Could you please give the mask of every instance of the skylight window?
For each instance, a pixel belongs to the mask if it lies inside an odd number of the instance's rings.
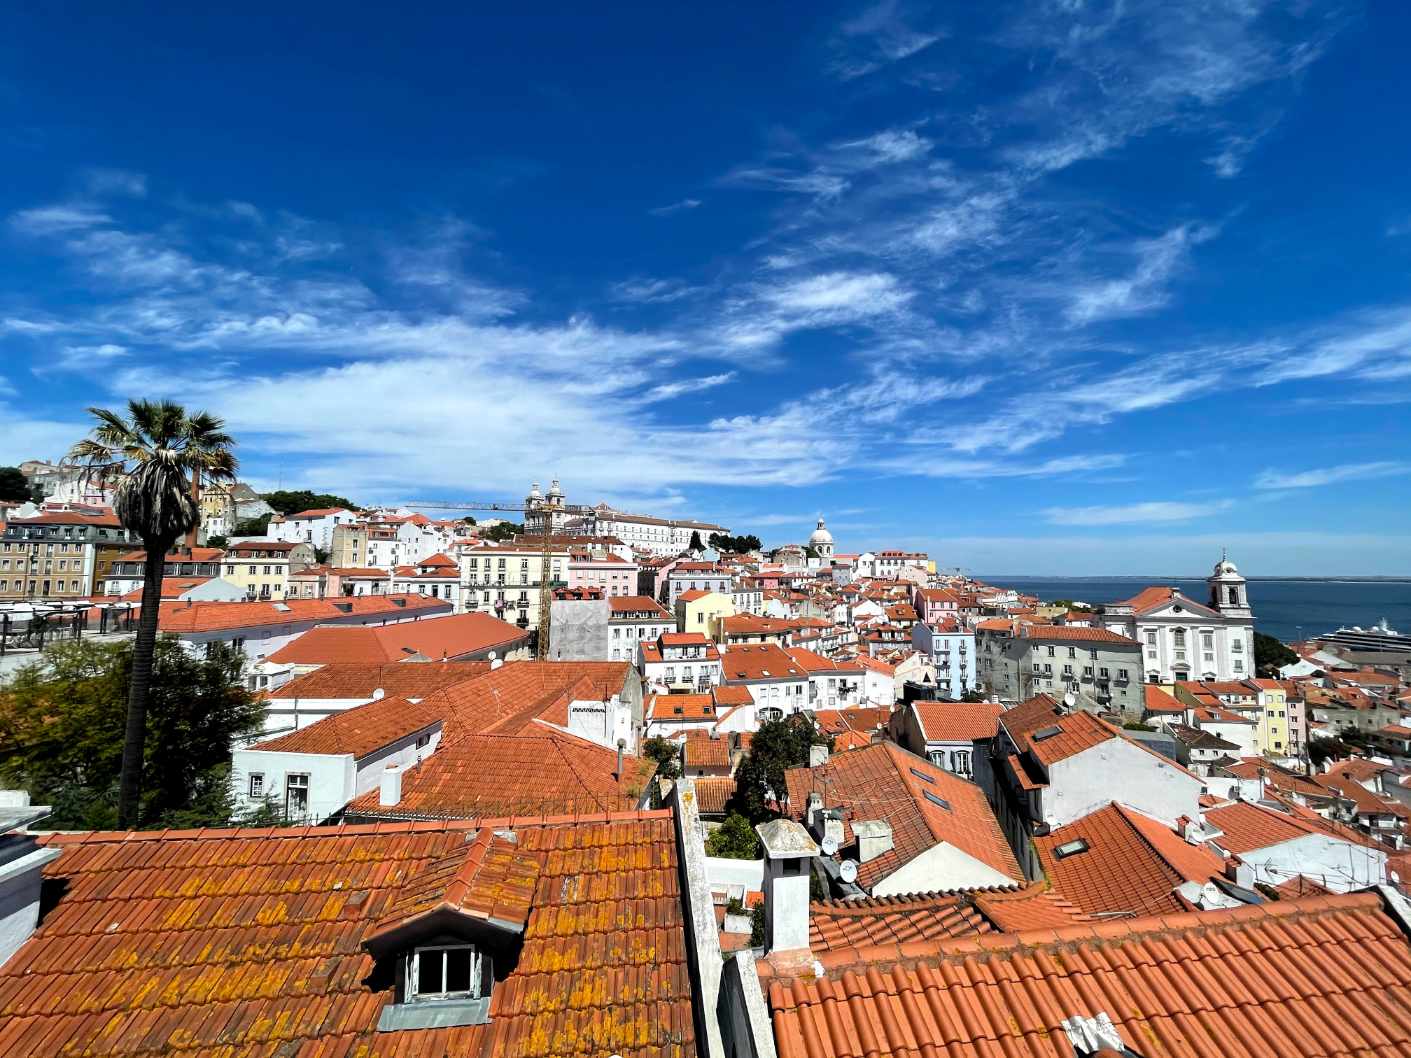
[[[909,768],[910,773],[917,778],[928,783],[934,784],[935,781],[933,777],[915,768]]]
[[[949,802],[930,791],[928,790],[922,792],[925,799],[934,804],[947,811],[951,811],[952,807]]]
[[[1074,840],[1066,842],[1055,847],[1054,854],[1056,858],[1063,859],[1089,851],[1090,845],[1086,839],[1079,838]]]
[[[1032,741],[1040,742],[1060,734],[1062,730],[1061,726],[1054,725],[1037,730],[1032,736]]]

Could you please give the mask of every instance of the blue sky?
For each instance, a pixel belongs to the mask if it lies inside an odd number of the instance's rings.
[[[252,6],[237,17],[190,9],[12,8],[0,50],[0,462],[57,455],[84,430],[83,406],[167,394],[227,417],[253,484],[335,490],[359,500],[521,496],[531,479],[562,478],[570,498],[723,521],[776,543],[801,538],[821,511],[844,548],[924,546],[941,562],[983,572],[1112,574],[1206,570],[1223,544],[1253,574],[1411,574],[1409,383],[1411,379],[1411,139],[1405,135],[1411,9],[1399,4],[1053,0],[1027,3],[540,7],[501,17],[451,7]]]

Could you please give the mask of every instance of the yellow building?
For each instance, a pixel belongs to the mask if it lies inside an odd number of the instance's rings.
[[[1259,728],[1259,741],[1264,752],[1274,756],[1288,755],[1291,751],[1289,728],[1287,693],[1280,681],[1268,679],[1255,679],[1248,682],[1256,686],[1259,692],[1259,700],[1262,710]]]
[[[733,599],[728,595],[714,591],[694,590],[681,593],[677,600],[676,615],[678,630],[682,632],[697,632],[715,639],[719,620],[737,614]]]
[[[289,576],[312,563],[312,549],[309,544],[262,540],[249,540],[234,544],[226,552],[223,567],[223,579],[244,589],[248,599],[283,600],[289,593]]]

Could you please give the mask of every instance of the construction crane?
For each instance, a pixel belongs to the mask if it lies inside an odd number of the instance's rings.
[[[548,658],[550,633],[553,527],[556,515],[587,515],[594,512],[590,506],[564,504],[555,480],[545,498],[523,503],[500,503],[465,501],[414,501],[397,505],[427,510],[448,511],[458,510],[534,514],[542,516],[538,628],[536,656],[540,661]],[[503,604],[496,609],[503,615]]]

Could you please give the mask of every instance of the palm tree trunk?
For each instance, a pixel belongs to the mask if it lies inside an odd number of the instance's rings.
[[[189,555],[197,545],[199,528],[202,520],[200,516],[201,477],[199,468],[193,468],[190,480],[190,494],[196,506],[198,514],[197,522],[191,528],[186,535],[186,546]]]
[[[141,788],[145,749],[146,708],[151,683],[156,639],[158,629],[165,558],[169,545],[166,541],[144,541],[146,548],[140,618],[134,645],[120,779],[118,813],[119,829],[136,829],[140,824]]]

